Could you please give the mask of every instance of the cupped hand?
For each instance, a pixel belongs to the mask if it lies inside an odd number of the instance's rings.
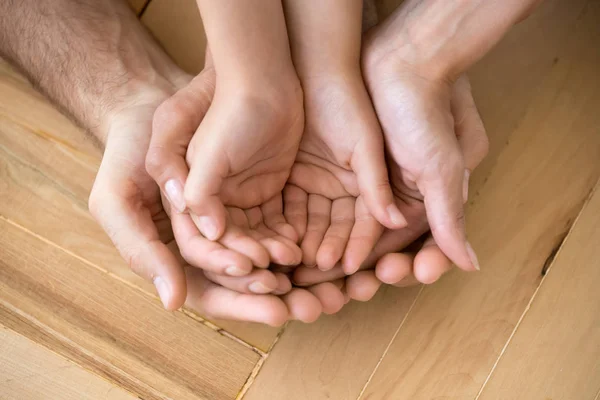
[[[153,116],[159,104],[170,98],[175,91],[185,86],[190,81],[182,77],[181,84],[170,83],[135,89],[136,95],[115,113],[106,118],[106,132],[101,132],[100,137],[107,137],[105,152],[89,201],[90,210],[109,236],[121,254],[135,272],[155,285],[165,308],[173,310],[185,304],[205,315],[220,318],[279,325],[292,318],[307,322],[315,320],[323,312],[335,312],[345,304],[340,282],[319,284],[305,289],[292,289],[289,280],[284,275],[265,270],[256,270],[243,277],[218,276],[213,283],[198,267],[210,265],[225,255],[216,243],[204,238],[192,241],[184,241],[179,249],[174,239],[173,229],[179,234],[193,223],[186,214],[181,214],[169,209],[174,221],[170,221],[163,203],[170,208],[170,203],[161,201],[160,188],[146,171],[145,161],[151,137]],[[195,254],[198,265],[191,266],[181,258],[180,249],[184,253]],[[284,295],[261,294],[274,286],[274,292]],[[282,229],[275,218],[273,229]]]
[[[350,269],[358,269],[385,228],[381,223],[390,228],[398,228],[406,225],[405,218],[395,205],[384,157],[383,137],[360,73],[356,71],[343,71],[338,74],[302,75],[305,115],[305,129],[289,181],[291,185],[286,191],[286,216],[290,207],[294,207],[294,214],[306,215],[306,229],[301,228],[302,223],[293,224],[300,233],[306,231],[302,241],[303,263],[308,266],[317,266],[324,271],[333,268],[340,259]],[[304,201],[299,207],[294,206]]]
[[[425,205],[422,198],[406,187],[404,181],[392,179],[392,183],[399,189],[395,191],[398,205],[408,221],[408,227],[398,230],[386,230],[378,241],[368,258],[361,266],[361,270],[346,278],[346,289],[351,298],[366,301],[373,296],[382,283],[403,286],[420,283],[429,284],[435,282],[446,272],[451,269],[452,264],[435,240],[430,235],[419,247],[398,251],[408,247],[429,230]],[[468,167],[472,170],[482,161],[487,152],[487,140],[484,127],[473,99],[468,79],[464,75],[453,86],[451,96],[451,108],[454,122],[454,133],[458,139],[461,153]],[[328,271],[319,271],[311,268],[301,267],[295,271],[293,281],[299,285],[306,285],[340,278],[352,271],[345,270],[342,264]]]
[[[486,153],[488,144],[486,136],[478,133],[484,129],[459,131],[460,125],[468,122],[463,120],[466,111],[457,108],[475,108],[471,98],[467,101],[462,92],[470,94],[467,80],[463,77],[454,83],[452,79],[431,78],[402,57],[402,51],[389,54],[380,49],[387,47],[381,41],[386,40],[384,26],[379,25],[366,34],[363,58],[363,74],[384,133],[392,186],[397,197],[423,201],[431,231],[441,249],[459,268],[469,271],[479,268],[476,255],[466,237],[463,205],[466,200],[470,173]],[[467,160],[461,151],[462,141],[473,140],[472,146],[477,146],[477,156]]]

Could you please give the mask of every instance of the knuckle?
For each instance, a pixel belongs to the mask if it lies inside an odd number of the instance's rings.
[[[154,146],[149,148],[148,152],[145,159],[145,166],[146,170],[151,176],[156,177],[164,168],[168,161],[165,152],[165,150],[161,147]]]

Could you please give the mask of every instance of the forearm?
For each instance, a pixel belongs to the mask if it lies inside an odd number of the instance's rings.
[[[284,5],[292,52],[295,66],[301,79],[307,75],[316,75],[333,71],[340,72],[359,72],[360,62],[361,31],[363,0],[349,0],[345,1],[333,0],[324,0],[316,2],[301,0],[284,0]]]
[[[390,33],[393,37],[386,37],[388,52],[394,52],[411,64],[420,68],[422,72],[436,78],[454,78],[467,69],[487,53],[506,33],[513,25],[525,17],[541,0],[465,0],[457,1],[435,0],[407,0],[393,14],[382,23],[382,30]],[[391,28],[399,24],[400,28]],[[379,56],[386,57],[385,53]]]
[[[181,76],[180,72],[141,25],[134,14],[122,0],[5,0],[0,3],[0,54],[21,69],[48,96],[86,128],[100,137],[105,130],[100,128],[111,113],[116,111],[137,91],[148,85],[164,86]]]
[[[266,83],[281,77],[285,77],[293,71],[287,33],[281,0],[242,1],[236,0],[197,0],[209,43],[218,80],[226,84],[244,85],[250,83]]]

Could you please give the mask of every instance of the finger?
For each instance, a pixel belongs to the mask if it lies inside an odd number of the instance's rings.
[[[358,271],[373,249],[378,240],[383,233],[384,228],[370,213],[365,205],[361,195],[357,198],[355,206],[355,223],[352,229],[348,243],[342,259],[342,263],[343,269],[348,276]]]
[[[181,254],[184,259],[192,266],[217,274],[233,276],[243,276],[248,274],[252,271],[253,265],[252,260],[248,257],[234,250],[224,247],[221,243],[211,241],[201,236],[188,214],[173,214],[171,218],[172,222],[173,232]]]
[[[89,206],[90,211],[106,232],[132,270],[147,280],[154,283],[165,309],[174,310],[180,308],[184,303],[186,296],[186,285],[183,267],[172,252],[160,241],[157,229],[147,209],[141,207],[136,203],[132,204],[122,198],[107,185],[102,185],[102,175],[100,175],[90,195]]]
[[[351,167],[356,174],[360,192],[369,211],[379,223],[390,229],[399,229],[407,226],[407,220],[395,204],[394,197],[389,180],[389,174],[385,162],[383,139],[382,133],[379,130],[378,134],[381,140],[372,139],[363,141],[364,145],[356,149],[351,160]]]
[[[317,252],[316,259],[316,263],[321,270],[328,270],[334,267],[340,260],[346,248],[354,223],[355,218],[354,213],[355,199],[347,197],[339,199],[333,201],[331,210],[330,225]]]
[[[261,209],[257,207],[245,210],[250,226],[248,230],[248,234],[260,243],[266,249],[269,254],[271,261],[280,265],[299,265],[302,259],[302,252],[296,243],[270,229],[264,224]]]
[[[382,282],[387,284],[394,285],[406,278],[413,275],[413,271],[414,255],[409,253],[388,253],[379,259],[375,268],[375,276]]]
[[[429,237],[425,242],[421,250],[417,254],[414,260],[413,272],[416,280],[425,284],[431,284],[435,282],[448,271],[452,269],[452,263],[444,254],[437,245],[432,237]]]
[[[306,232],[302,241],[301,246],[303,257],[302,262],[307,266],[316,266],[316,256],[318,249],[322,242],[326,232],[330,224],[331,200],[319,195],[312,194],[308,196],[308,222]]]
[[[306,289],[310,292],[321,302],[322,312],[326,314],[334,314],[341,310],[345,303],[344,295],[340,289],[335,283],[329,282],[325,282],[312,286]]]
[[[267,270],[255,269],[248,275],[240,277],[234,277],[216,274],[206,271],[204,271],[206,277],[212,281],[226,288],[242,293],[267,294],[275,291],[279,284],[278,279],[272,272]]]
[[[359,301],[368,301],[372,299],[379,289],[382,283],[375,275],[374,270],[368,270],[366,271],[359,271],[350,276],[346,280],[346,290],[350,298]]]
[[[278,295],[282,295],[288,293],[292,288],[292,284],[290,280],[286,274],[275,272],[275,276],[277,280],[277,286],[275,290],[274,289],[273,294]]]
[[[298,320],[307,323],[315,322],[319,317],[322,311],[322,307],[319,299],[307,290],[298,288],[294,288],[288,293],[282,296],[281,298],[287,307],[289,312],[290,319]]]
[[[486,156],[489,150],[489,142],[484,125],[476,106],[468,79],[466,75],[462,75],[453,86],[452,94],[451,107],[455,122],[455,131],[466,166],[463,187],[463,200],[466,202],[468,198],[468,185],[471,172],[481,163]]]
[[[424,201],[428,220],[434,237],[442,250],[458,267],[467,271],[478,270],[478,261],[472,248],[466,239],[463,199],[465,170],[463,160],[458,148],[454,149],[447,149],[442,157],[435,162],[417,181],[420,191],[424,196]]]
[[[283,198],[281,194],[279,194],[263,204],[261,207],[264,223],[267,227],[276,232],[280,235],[286,237],[296,243],[298,242],[298,234],[292,225],[287,222],[283,212]]]
[[[288,319],[288,310],[285,303],[278,296],[270,295],[242,294],[213,283],[208,280],[200,270],[193,268],[187,268],[186,273],[188,284],[188,296],[186,302],[187,306],[210,318],[254,322],[266,324],[273,326],[282,326]]]
[[[201,125],[195,134],[186,154],[187,161],[190,166],[190,170],[184,189],[184,196],[187,207],[194,216],[194,221],[202,234],[210,240],[218,240],[226,230],[227,214],[226,209],[220,198],[220,192],[223,182],[229,171],[227,156],[221,152],[223,144],[218,142],[220,138],[217,134],[210,137],[202,130],[204,125]]]
[[[344,278],[346,275],[340,263],[331,269],[324,271],[311,267],[301,266],[295,269],[292,276],[292,280],[295,285],[300,287],[304,287],[324,282],[333,281],[337,279]]]
[[[298,241],[302,240],[306,231],[308,218],[308,194],[297,186],[288,184],[284,188],[283,192],[284,206],[284,216],[287,222],[290,223],[298,235]]]
[[[267,268],[270,263],[270,259],[269,252],[262,243],[261,243],[250,234],[250,232],[237,226],[229,219],[226,230],[218,242],[226,248],[232,250],[248,257],[252,262],[254,266],[261,268]]]
[[[186,151],[194,133],[200,124],[212,100],[215,84],[215,76],[213,70],[207,70],[202,72],[188,84],[163,103],[156,109],[153,120],[152,134],[148,151],[146,157],[146,170],[166,195],[171,205],[179,212],[183,212],[186,207],[184,196],[184,187],[188,173],[188,169],[185,158]]]

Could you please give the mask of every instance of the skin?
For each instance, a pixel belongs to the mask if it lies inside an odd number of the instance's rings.
[[[170,171],[160,171],[160,163],[149,163],[151,173],[165,189],[174,204],[182,211],[180,203],[181,193],[173,194],[183,186],[183,199],[201,233],[210,240],[217,240],[224,234],[227,224],[226,205],[247,209],[263,205],[281,192],[289,175],[302,133],[303,119],[301,91],[292,63],[281,2],[276,0],[262,1],[259,7],[251,2],[197,0],[203,18],[208,41],[215,49],[212,55],[217,77],[216,87],[211,105],[188,145],[186,155],[187,164],[177,164],[179,179],[170,177]]]
[[[145,170],[145,160],[151,137],[152,119],[157,107],[190,83],[190,77],[177,68],[141,25],[124,1],[88,1],[50,0],[43,1],[0,2],[0,54],[24,71],[41,90],[105,145],[105,152],[90,198],[90,210],[113,241],[123,257],[138,274],[154,283],[166,309],[178,309],[183,303],[207,316],[279,325],[290,319],[312,322],[324,311],[332,312],[344,305],[340,287],[330,283],[321,284],[305,289],[292,289],[280,274],[273,274],[277,282],[276,290],[287,293],[283,295],[240,293],[225,286],[236,286],[236,290],[249,291],[250,281],[218,284],[209,280],[198,266],[191,266],[182,259],[174,240],[174,232],[180,234],[191,221],[190,217],[164,207],[159,187]],[[181,253],[198,253],[197,263],[209,263],[223,253],[213,242],[203,238],[193,242],[183,242]],[[63,79],[62,68],[68,68],[70,80]],[[253,276],[268,285],[266,274]],[[179,216],[170,221],[167,212]]]
[[[459,139],[454,131],[455,120],[452,111],[452,91],[454,83],[466,70],[489,51],[503,36],[506,32],[540,1],[532,0],[443,2],[438,0],[408,0],[395,10],[391,16],[367,33],[364,46],[366,50],[362,62],[364,78],[384,133],[392,186],[396,195],[423,199],[432,233],[443,252],[459,267],[468,271],[480,268],[477,257],[466,236],[463,205],[468,187],[469,176],[474,167],[462,155]]]
[[[303,264],[326,270],[333,268],[341,259],[349,268],[358,269],[385,228],[379,222],[394,230],[406,226],[406,220],[394,203],[384,156],[383,136],[360,73],[360,54],[362,11],[362,1],[341,2],[330,0],[313,3],[296,0],[285,0],[284,5],[294,64],[304,91],[305,126],[299,149],[284,196],[286,216],[302,237]],[[296,210],[293,204],[303,204],[307,209],[305,221],[301,210]]]

